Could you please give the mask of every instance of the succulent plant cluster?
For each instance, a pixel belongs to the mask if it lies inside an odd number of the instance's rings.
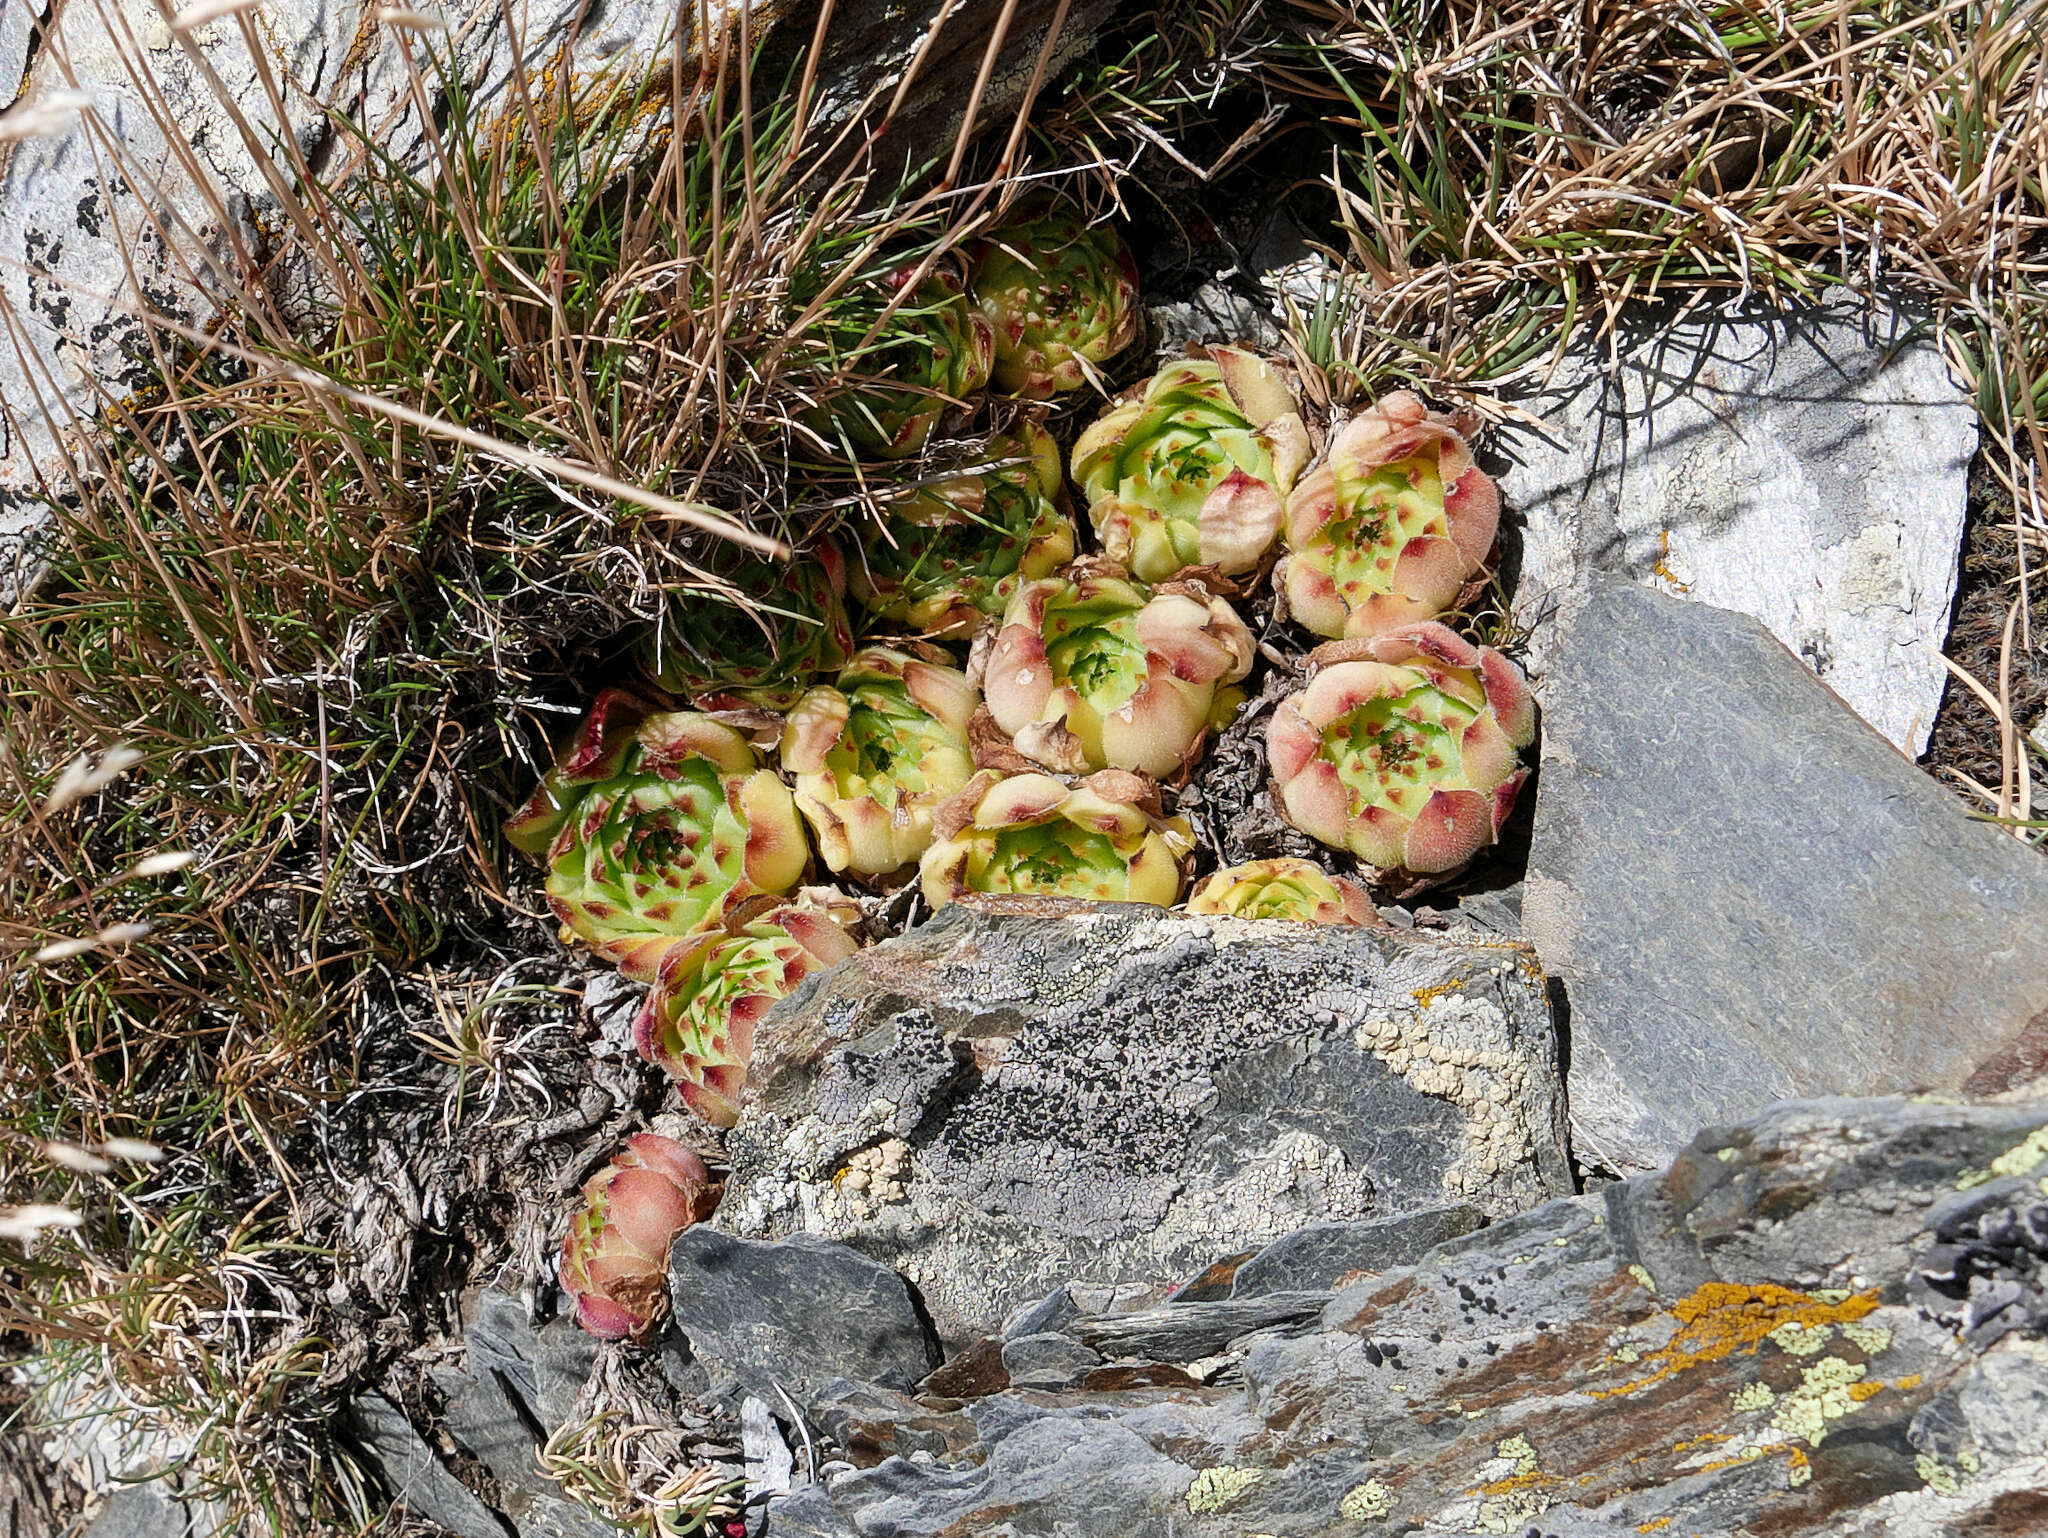
[[[1273,858],[1215,871],[1187,899],[1188,912],[1316,924],[1379,925],[1368,885],[1412,886],[1457,870],[1495,840],[1525,777],[1518,756],[1534,737],[1534,702],[1513,663],[1440,622],[1486,565],[1499,516],[1496,491],[1472,460],[1465,424],[1400,391],[1341,425],[1320,457],[1283,367],[1242,347],[1197,348],[1105,406],[1063,459],[1039,408],[1011,409],[974,459],[914,475],[877,462],[863,475],[881,516],[785,564],[719,557],[706,570],[733,603],[678,602],[641,654],[653,686],[688,707],[608,689],[506,835],[547,867],[546,892],[564,933],[651,987],[633,1025],[636,1044],[704,1123],[729,1127],[739,1115],[755,1038],[777,1001],[860,944],[863,907],[845,892],[800,884],[824,874],[879,894],[916,881],[926,903],[1047,898],[1174,905],[1185,895],[1196,830],[1172,809],[1211,738],[1229,728],[1260,655],[1286,660],[1244,620],[1269,584],[1276,616],[1327,640],[1310,651],[1264,727],[1273,807],[1298,830],[1361,863],[1363,885],[1302,858]],[[818,434],[873,462],[915,454],[986,386],[1030,402],[1093,385],[1139,330],[1134,263],[1113,230],[1042,199],[983,240],[964,268],[908,266],[876,289],[901,323],[835,342],[860,386],[819,406]],[[709,1183],[695,1154],[658,1138],[632,1146],[591,1182],[563,1253],[562,1274],[589,1329],[622,1336],[645,1329],[667,1237],[694,1217]],[[1085,555],[1069,503],[1068,476],[1081,487],[1097,552]]]

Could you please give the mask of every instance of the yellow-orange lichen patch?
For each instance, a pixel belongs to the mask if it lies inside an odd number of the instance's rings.
[[[1646,1534],[1656,1532],[1667,1526],[1671,1523],[1672,1519],[1669,1515],[1655,1518],[1636,1525],[1636,1532]]]
[[[1677,1327],[1667,1343],[1641,1357],[1642,1375],[1617,1387],[1592,1391],[1597,1398],[1636,1393],[1689,1369],[1724,1359],[1740,1352],[1754,1353],[1773,1333],[1793,1324],[1809,1330],[1859,1321],[1879,1306],[1875,1290],[1831,1301],[1773,1284],[1745,1285],[1710,1281],[1671,1305],[1668,1312]]]

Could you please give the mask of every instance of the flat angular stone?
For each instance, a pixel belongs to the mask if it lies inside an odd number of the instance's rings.
[[[1738,1120],[1781,1098],[1933,1088],[1996,1094],[2048,1069],[2048,862],[1994,826],[1971,819],[1952,797],[1867,727],[1754,620],[1607,577],[1591,582],[1584,605],[1559,616],[1543,678],[1543,757],[1524,911],[1526,932],[1569,1003],[1571,1112],[1579,1156],[1625,1173],[1666,1162],[1701,1125]]]
[[[1459,1205],[1378,1222],[1312,1224],[1274,1242],[1237,1268],[1230,1295],[1236,1300],[1274,1293],[1329,1288],[1348,1273],[1381,1271],[1411,1264],[1435,1244],[1475,1231],[1485,1220],[1475,1207]]]
[[[379,1395],[360,1396],[350,1407],[349,1418],[399,1503],[461,1538],[508,1538],[513,1529],[446,1467],[399,1408]]]
[[[1005,1316],[1066,1280],[1087,1312],[1084,1292],[1167,1287],[1225,1255],[1253,1250],[1308,1222],[1389,1217],[1460,1201],[1502,1215],[1569,1188],[1554,1042],[1543,979],[1527,946],[1474,932],[1402,933],[1178,915],[1143,906],[1104,905],[1052,914],[989,914],[954,905],[911,934],[864,951],[776,1006],[757,1043],[752,1076],[758,1092],[728,1142],[733,1171],[716,1225],[744,1235],[822,1234],[895,1266],[917,1286],[944,1338],[957,1344],[998,1331]],[[900,1195],[853,1189],[840,1176],[853,1154],[880,1144],[900,1159]]]
[[[1514,614],[1526,625],[1574,595],[1592,572],[1609,572],[1757,618],[1884,735],[1912,755],[1924,751],[1946,680],[1937,656],[1947,635],[1977,422],[1972,395],[1953,379],[1932,335],[1913,337],[1913,313],[1848,296],[1825,305],[1732,317],[1704,312],[1673,326],[1667,314],[1623,324],[1615,369],[1605,340],[1573,344],[1542,392],[1517,403],[1547,423],[1545,432],[1511,429],[1498,436],[1509,464],[1501,483],[1511,517],[1524,523]],[[1539,624],[1531,659],[1540,670],[1548,648]]]

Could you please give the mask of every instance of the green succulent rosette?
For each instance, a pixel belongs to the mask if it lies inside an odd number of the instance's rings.
[[[1439,623],[1416,624],[1374,638],[1330,643],[1310,655],[1312,675],[1304,689],[1279,703],[1269,724],[1267,744],[1274,797],[1285,818],[1308,835],[1382,870],[1437,875],[1459,869],[1495,840],[1528,773],[1519,766],[1519,752],[1535,739],[1535,706],[1521,671],[1497,651],[1469,643]]]
[[[732,929],[672,949],[662,960],[652,989],[633,1027],[638,1051],[673,1079],[684,1102],[714,1126],[734,1125],[758,1028],[776,1001],[790,993],[810,973],[839,963],[858,947],[847,929],[855,910],[844,902],[827,906],[804,904],[774,908]]]
[[[960,671],[887,647],[858,652],[832,685],[810,689],[790,712],[780,750],[783,768],[795,778],[796,804],[815,834],[821,854],[832,871],[880,876],[918,859],[932,840],[934,808],[960,790],[975,771],[967,730],[980,696]]]
[[[1136,264],[1122,238],[1108,224],[1090,224],[1067,205],[1034,198],[977,245],[968,288],[995,332],[993,381],[997,389],[1022,399],[1041,400],[1089,383],[1088,366],[1103,364],[1137,338],[1140,318]]]
[[[1257,567],[1282,526],[1286,496],[1310,458],[1309,440],[1291,391],[1278,370],[1253,353],[1235,347],[1215,347],[1161,371],[1084,431],[1074,448],[1073,473],[1089,500],[1089,519],[1101,539],[1103,552],[1144,582],[1163,581],[1190,567],[1208,567],[1232,575]]]
[[[1366,891],[1355,882],[1331,875],[1308,860],[1280,856],[1227,867],[1210,876],[1187,900],[1187,913],[1364,927],[1383,924]]]
[[[838,550],[827,540],[810,554],[785,562],[727,556],[711,569],[746,602],[736,602],[726,595],[675,594],[644,652],[647,669],[661,688],[710,711],[750,706],[778,712],[787,708],[815,677],[841,668],[854,649],[853,631],[844,605],[845,567]]]
[[[937,838],[921,860],[920,879],[926,899],[935,909],[970,894],[1020,895],[1172,905],[1182,893],[1183,860],[1194,842],[1187,822],[1159,814],[1156,785],[1144,776],[1121,770],[1100,771],[1070,786],[1049,775],[1029,773],[1005,777],[985,769],[939,812]]]
[[[871,538],[848,574],[853,594],[871,613],[927,635],[945,637],[970,635],[986,618],[999,615],[1020,583],[1048,575],[1075,557],[1075,532],[1066,509],[1065,475],[1056,443],[1041,425],[1027,421],[1012,432],[993,435],[987,445],[987,469],[935,482],[891,503],[879,534]]]
[[[606,691],[558,766],[506,828],[508,841],[542,859],[549,869],[544,890],[568,940],[580,940],[631,977],[651,980],[663,954],[680,940],[721,925],[732,910],[762,894],[785,894],[801,879],[810,851],[791,793],[734,728],[694,712],[651,712],[629,693]]]
[[[978,395],[988,383],[993,360],[993,330],[970,300],[954,267],[942,261],[932,267],[914,291],[883,318],[889,302],[913,276],[914,268],[901,268],[882,281],[854,286],[829,308],[814,333],[823,350],[823,407],[808,414],[808,423],[828,441],[849,450],[856,459],[898,459],[919,451],[948,412]]]

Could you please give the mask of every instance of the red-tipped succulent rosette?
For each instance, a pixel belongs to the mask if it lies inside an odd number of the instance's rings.
[[[1006,776],[985,770],[939,812],[938,836],[921,861],[922,891],[934,909],[972,893],[1054,897],[1171,905],[1181,896],[1184,858],[1193,845],[1186,821],[1160,815],[1157,786],[1143,775],[1107,769],[1069,786],[1051,775],[1030,773]]]
[[[1090,365],[1102,364],[1137,338],[1140,322],[1136,265],[1125,243],[1110,225],[1088,223],[1076,211],[1047,197],[1028,198],[1005,222],[977,244],[969,290],[994,329],[994,385],[1022,399],[1045,400],[1057,392],[1080,389],[1090,381]]]
[[[1358,927],[1382,927],[1384,923],[1366,890],[1355,882],[1328,873],[1308,860],[1278,856],[1225,868],[1208,877],[1187,900],[1187,913]]]
[[[579,939],[631,977],[651,980],[662,955],[675,941],[721,925],[738,906],[762,894],[786,894],[801,878],[810,854],[791,792],[760,761],[740,731],[695,712],[650,712],[631,696],[610,691],[602,695],[559,766],[507,827],[508,838],[522,849],[537,849],[548,868],[545,892],[569,939]]]
[[[838,964],[858,947],[848,928],[858,914],[851,902],[824,900],[774,907],[730,929],[671,949],[662,959],[654,985],[633,1027],[638,1050],[676,1082],[682,1100],[708,1122],[725,1128],[735,1124],[757,1029],[775,1003],[812,972]]]
[[[1325,461],[1296,484],[1288,500],[1284,543],[1289,551],[1277,578],[1292,619],[1330,639],[1370,637],[1432,619],[1454,606],[1462,587],[1483,568],[1499,526],[1498,488],[1474,461],[1459,418],[1429,409],[1413,394],[1400,390],[1354,418],[1334,437]]]
[[[711,1212],[720,1192],[695,1152],[659,1134],[644,1132],[629,1137],[624,1148],[583,1187],[583,1204],[573,1217],[561,1249],[560,1278],[575,1305],[577,1320],[586,1331],[603,1339],[637,1340],[645,1336],[664,1311],[669,1248],[678,1233]]]
[[[1165,778],[1189,758],[1222,708],[1235,701],[1228,687],[1244,677],[1254,658],[1253,637],[1228,603],[1192,581],[1149,588],[1128,579],[1112,562],[1079,562],[1064,575],[1024,585],[1014,596],[990,651],[982,686],[990,716],[1019,752],[1032,761],[1068,774],[1114,766]]]
[[[1274,799],[1287,820],[1314,838],[1384,870],[1436,875],[1457,870],[1495,841],[1526,776],[1517,755],[1535,739],[1534,701],[1521,670],[1492,648],[1472,645],[1441,624],[1424,622],[1367,640],[1331,643],[1311,654],[1308,685],[1279,704],[1267,730]]]

